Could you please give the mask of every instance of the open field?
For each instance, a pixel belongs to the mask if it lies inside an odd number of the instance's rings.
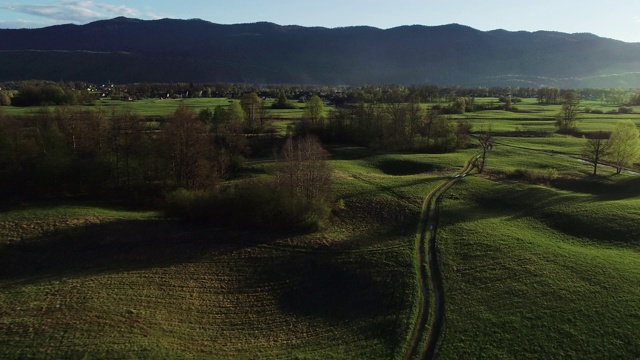
[[[0,358],[41,357],[123,357],[256,358],[395,358],[403,353],[415,309],[417,290],[413,263],[414,240],[422,199],[444,175],[434,169],[446,170],[464,158],[464,154],[453,154],[446,159],[435,156],[373,155],[360,148],[333,148],[337,191],[345,206],[332,228],[317,234],[271,234],[237,231],[181,224],[158,218],[151,212],[133,212],[101,206],[74,205],[62,206],[35,206],[0,213],[4,241],[1,245],[0,306]]]
[[[107,113],[111,113],[111,111],[119,111],[125,109],[129,109],[142,116],[156,117],[167,116],[171,115],[178,107],[180,103],[185,103],[197,112],[203,109],[209,109],[213,111],[217,106],[227,106],[231,103],[240,101],[238,99],[218,98],[188,98],[186,99],[148,99],[129,101],[106,99],[100,99],[95,102],[94,106],[101,109]],[[293,102],[297,109],[280,110],[274,109],[268,109],[269,116],[279,119],[293,119],[302,117],[304,107],[304,103]],[[27,115],[31,113],[40,111],[40,107],[18,107],[8,106],[6,107],[0,107],[0,111],[8,115]],[[274,99],[266,99],[265,103],[269,107],[274,101]],[[81,109],[91,108],[91,106],[74,106]],[[53,106],[49,109],[55,109],[57,106]]]
[[[215,228],[205,225],[185,224],[162,218],[154,211],[133,211],[101,203],[38,203],[0,209],[0,359],[57,358],[345,359],[402,359],[408,352],[421,304],[415,240],[425,196],[461,170],[478,148],[443,154],[381,153],[355,146],[327,145],[334,174],[334,190],[341,205],[329,229],[316,233],[261,232]],[[443,279],[445,303],[444,327],[437,347],[436,358],[640,358],[640,200],[640,178],[600,166],[598,177],[590,176],[592,167],[576,160],[586,140],[552,133],[559,106],[540,106],[531,98],[517,105],[519,112],[491,111],[465,114],[475,131],[491,129],[497,133],[484,175],[470,174],[459,181],[445,194],[438,223],[437,254]],[[127,103],[108,100],[102,105],[105,110],[131,104],[133,110],[145,116],[166,116],[176,109],[180,100],[146,100]],[[631,119],[640,124],[638,113],[626,115],[590,113],[577,123],[583,131],[611,130],[618,119]],[[274,124],[282,134],[289,123],[303,113],[301,109],[272,112],[282,119]],[[247,161],[247,175],[266,174],[273,163],[265,159]],[[542,187],[512,175],[530,172],[553,174]],[[228,99],[187,99],[196,110],[229,104]]]
[[[440,255],[446,298],[445,330],[439,351],[439,358],[556,358],[561,357],[584,358],[637,358],[640,354],[640,336],[636,330],[640,317],[640,228],[637,220],[640,213],[640,199],[631,189],[637,189],[637,178],[627,178],[614,181],[605,187],[599,186],[588,187],[579,181],[565,183],[566,191],[521,184],[499,184],[472,176],[452,190],[444,204],[443,222],[439,236]],[[584,187],[596,191],[592,193],[581,192]]]

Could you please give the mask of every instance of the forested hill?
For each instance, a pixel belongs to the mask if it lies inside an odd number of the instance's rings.
[[[81,80],[95,82],[230,82],[358,85],[368,83],[510,86],[599,87],[640,87],[640,43],[627,43],[586,34],[569,34],[553,32],[510,32],[502,30],[483,32],[462,25],[426,26],[404,26],[385,30],[369,27],[324,28],[316,27],[284,26],[268,23],[221,25],[199,20],[162,20],[146,21],[121,17],[82,25],[63,25],[31,30],[0,30],[0,81],[36,79],[51,80]]]

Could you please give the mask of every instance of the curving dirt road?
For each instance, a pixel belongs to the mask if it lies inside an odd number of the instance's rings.
[[[416,259],[420,277],[421,289],[419,296],[421,300],[421,306],[414,326],[408,351],[403,358],[408,359],[430,359],[434,357],[438,338],[442,327],[444,311],[444,297],[441,276],[437,261],[436,248],[436,234],[441,201],[447,190],[467,175],[471,171],[478,156],[474,156],[468,160],[466,165],[462,171],[445,182],[441,184],[426,197],[423,206],[418,241],[416,248],[417,255]]]

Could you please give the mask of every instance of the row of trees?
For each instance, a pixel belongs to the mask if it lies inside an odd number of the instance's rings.
[[[170,98],[219,97],[239,98],[247,94],[256,93],[260,97],[278,98],[282,96],[295,101],[309,99],[313,94],[337,104],[366,102],[373,103],[399,101],[407,102],[413,99],[420,102],[439,102],[452,103],[457,97],[498,97],[503,96],[507,98],[537,98],[541,104],[561,104],[563,94],[569,90],[546,87],[542,88],[520,87],[471,87],[427,85],[413,86],[384,85],[342,86],[281,85],[265,85],[225,83],[143,83],[114,85],[99,85],[77,82],[20,82],[0,84],[0,89],[16,91],[38,87],[58,88],[68,92],[91,94],[85,90],[91,89],[93,94],[107,95],[120,99]],[[584,99],[600,101],[604,104],[623,105],[637,105],[640,98],[638,90],[609,88],[611,89],[574,89]]]

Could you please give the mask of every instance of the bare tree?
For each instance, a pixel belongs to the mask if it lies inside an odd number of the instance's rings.
[[[121,166],[124,166],[125,183],[128,188],[131,184],[131,180],[132,160],[140,149],[142,134],[142,119],[130,109],[126,109],[121,112],[112,112],[111,121],[108,132],[108,144],[115,163],[116,182],[119,186],[121,182]]]
[[[248,130],[252,132],[254,131],[259,127],[263,127],[266,114],[262,99],[254,92],[245,95],[241,98],[240,103],[243,110],[244,110],[246,122],[245,124]]]
[[[206,188],[215,181],[215,164],[213,160],[213,144],[212,137],[208,131],[206,125],[200,120],[195,112],[182,103],[169,119],[164,134],[166,143],[168,147],[171,166],[176,183],[188,189],[199,189]]]
[[[489,129],[480,133],[477,137],[477,139],[480,144],[481,148],[481,154],[476,158],[475,165],[478,170],[478,173],[482,173],[484,171],[486,164],[487,154],[492,150],[494,143],[491,126],[489,126]]]
[[[579,95],[573,91],[569,91],[563,95],[563,102],[561,110],[556,116],[556,127],[558,128],[558,132],[563,133],[571,133],[577,130],[576,120],[577,121],[579,113],[579,106],[580,102]]]
[[[585,146],[582,151],[582,156],[593,165],[593,175],[597,175],[597,169],[598,165],[604,157],[608,155],[609,149],[609,144],[607,140],[609,138],[609,134],[603,131],[599,131],[594,133],[589,134]]]
[[[308,200],[318,200],[327,199],[331,194],[331,171],[327,161],[327,152],[323,149],[319,140],[313,136],[308,136],[297,139],[288,138],[283,147],[278,163],[277,183],[279,188],[294,194],[298,194]]]

